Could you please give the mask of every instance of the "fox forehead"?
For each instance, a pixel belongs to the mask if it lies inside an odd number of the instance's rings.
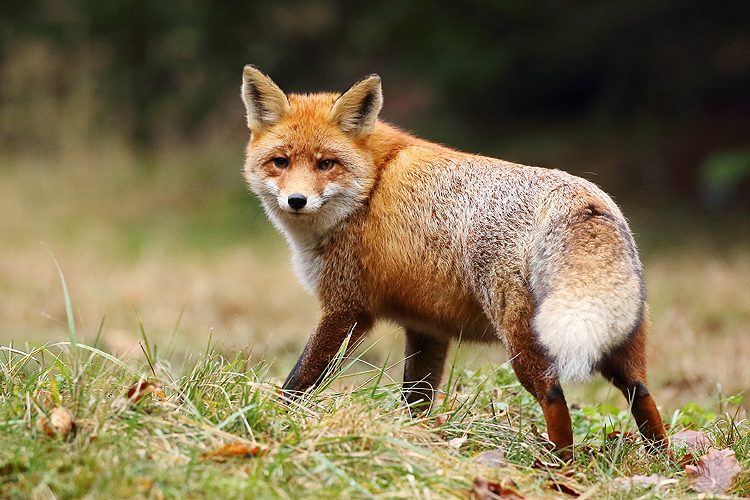
[[[340,95],[331,93],[320,93],[318,94],[292,94],[288,95],[290,107],[286,114],[272,129],[282,136],[287,135],[293,136],[297,140],[318,135],[328,135],[337,128],[330,112],[335,101]]]
[[[306,120],[314,119],[330,121],[330,111],[333,105],[340,94],[324,92],[326,93],[302,94],[288,94],[287,97],[290,105],[290,109],[287,117],[291,119],[308,119]]]
[[[284,117],[267,132],[251,137],[248,147],[248,154],[262,161],[267,161],[276,156],[283,156],[289,158],[304,158],[313,160],[332,159],[347,161],[352,154],[352,142],[332,118],[330,113],[332,107],[339,95],[334,93],[320,93],[316,94],[288,94],[290,109]]]

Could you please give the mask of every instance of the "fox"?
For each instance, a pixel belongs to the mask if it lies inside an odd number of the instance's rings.
[[[535,167],[462,152],[416,137],[379,119],[383,98],[381,79],[376,73],[362,79],[343,93],[285,94],[272,79],[253,64],[244,67],[241,89],[249,132],[243,175],[269,218],[291,247],[293,269],[306,290],[318,298],[321,317],[280,391],[294,399],[318,383],[343,347],[348,355],[378,320],[401,325],[405,335],[403,394],[406,406],[429,410],[441,382],[450,345],[457,340],[504,345],[517,380],[540,404],[554,452],[571,458],[574,445],[571,419],[561,382],[583,382],[600,373],[625,395],[640,432],[653,450],[665,449],[667,440],[660,413],[646,385],[647,300],[641,260],[629,225],[615,202],[594,183],[560,170]]]

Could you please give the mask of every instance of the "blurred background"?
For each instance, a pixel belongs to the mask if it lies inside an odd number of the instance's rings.
[[[559,168],[590,179],[615,196],[632,223],[644,260],[652,310],[651,381],[657,401],[669,412],[691,400],[708,405],[750,386],[750,1],[732,0],[680,2],[675,0],[577,1],[352,2],[338,0],[229,2],[201,0],[103,2],[87,0],[32,0],[0,3],[0,342],[7,346],[67,339],[63,292],[52,255],[60,263],[73,301],[78,335],[124,356],[143,356],[137,344],[143,329],[167,360],[179,365],[212,346],[230,358],[237,353],[270,363],[270,375],[282,377],[295,360],[317,317],[317,305],[295,281],[283,239],[273,231],[240,176],[247,133],[239,90],[243,65],[256,64],[288,92],[343,91],[366,74],[381,74],[386,99],[381,117],[422,137],[461,149],[523,163]],[[365,357],[376,365],[401,359],[402,340],[395,326],[380,326]],[[463,366],[503,362],[503,353],[463,346],[456,355]],[[398,364],[390,371],[400,380]]]

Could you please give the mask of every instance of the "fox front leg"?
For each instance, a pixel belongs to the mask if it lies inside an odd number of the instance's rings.
[[[365,313],[337,312],[328,312],[323,314],[297,362],[284,383],[282,389],[285,396],[294,398],[308,389],[319,380],[334,359],[346,338],[351,334],[347,350],[347,355],[357,345],[359,340],[367,333],[372,325],[370,318]]]

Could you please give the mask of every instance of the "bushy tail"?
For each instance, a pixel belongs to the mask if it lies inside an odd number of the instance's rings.
[[[531,286],[535,297],[536,307],[532,325],[536,337],[553,363],[553,369],[562,381],[586,381],[605,355],[624,342],[642,321],[645,307],[645,292],[640,263],[631,233],[619,212],[613,213],[589,207],[573,216],[547,222],[536,240],[530,258]]]

